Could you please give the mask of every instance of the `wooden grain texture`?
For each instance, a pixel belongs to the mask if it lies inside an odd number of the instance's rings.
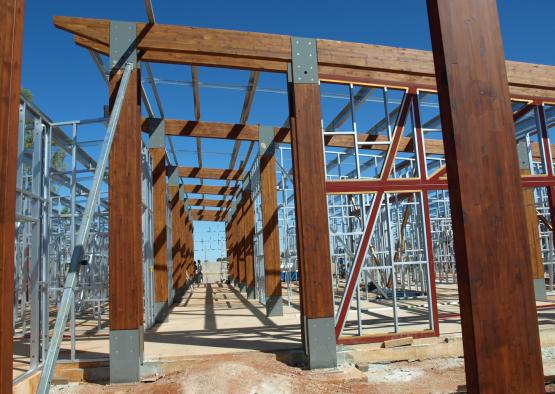
[[[142,184],[141,161],[141,138],[137,132],[140,128],[140,70],[132,70],[109,158],[109,273],[110,329],[115,330],[138,329],[143,323],[142,230]],[[110,108],[112,108],[119,86],[122,70],[110,76]]]
[[[154,242],[153,248],[154,258],[154,302],[168,302],[168,262],[167,229],[166,221],[167,213],[167,198],[166,193],[167,189],[166,174],[166,152],[165,148],[152,148],[149,150],[152,161],[152,186],[153,208],[152,207]]]
[[[182,261],[181,252],[181,245],[182,241],[181,238],[180,221],[179,186],[168,186],[170,197],[170,204],[172,227],[172,272],[173,288],[174,290],[178,289],[181,278],[180,266]]]
[[[0,394],[12,393],[13,306],[15,221],[17,144],[18,140],[19,99],[21,73],[22,44],[24,0],[0,0],[0,186],[0,335]]]
[[[207,168],[191,167],[179,167],[179,176],[183,177],[204,179],[225,180],[242,180],[241,172],[231,169]]]
[[[262,218],[263,240],[264,263],[265,279],[265,293],[266,297],[277,297],[282,295],[281,280],[279,233],[278,217],[279,215],[277,196],[276,169],[276,159],[273,150],[269,149],[265,154],[260,157],[260,181],[261,203]]]
[[[247,288],[254,289],[255,285],[254,262],[254,245],[255,223],[255,218],[254,207],[251,192],[248,190],[243,192],[243,206],[242,206],[244,226],[244,249],[243,249],[245,264],[245,276]]]
[[[469,392],[494,393],[544,393],[542,361],[527,238],[524,234],[526,224],[514,137],[514,130],[497,9],[495,0],[428,0],[428,9],[445,144],[457,268],[467,386]]]
[[[282,35],[156,24],[152,25],[137,22],[138,49],[141,51],[143,60],[153,62],[232,67],[252,70],[286,72],[286,66],[291,60],[290,37]],[[390,84],[405,84],[410,82],[434,88],[434,70],[432,53],[428,51],[330,40],[318,39],[318,63],[320,67],[320,73],[332,74],[339,78],[348,78],[354,76],[372,81],[386,81]],[[511,93],[550,98],[555,98],[555,67],[551,66],[509,61],[505,61]],[[53,20],[55,26],[74,34],[79,37],[79,46],[96,46],[99,52],[106,54],[109,35],[109,21],[93,19],[56,16]]]
[[[329,243],[328,225],[323,152],[322,141],[319,84],[290,84],[289,88],[291,120],[292,128],[292,158],[293,166],[297,247],[300,273],[301,301],[301,315],[309,318],[322,318],[334,316],[332,287],[331,266]]]
[[[225,212],[222,210],[211,210],[195,209],[191,209],[191,213],[193,220],[202,221],[225,221]]]
[[[534,188],[524,188],[522,189],[526,223],[527,237],[530,248],[530,254],[529,259],[532,270],[532,275],[533,279],[540,279],[544,278],[544,270],[538,222],[538,216],[535,203]],[[530,175],[530,170],[521,170],[521,176]]]
[[[241,201],[237,208],[237,231],[237,253],[238,275],[239,282],[246,285],[246,269],[245,258],[246,240],[246,236],[245,215],[243,209],[243,201]]]
[[[190,219],[189,214],[186,214],[184,221],[185,241],[184,252],[185,270],[187,278],[192,278],[194,274],[194,228],[192,219]]]
[[[179,200],[177,204],[178,208],[178,229],[180,241],[179,256],[179,263],[177,268],[178,272],[178,288],[181,289],[185,285],[187,281],[186,268],[186,262],[187,240],[185,217],[186,215],[185,208],[183,200]]]
[[[201,199],[188,199],[186,200],[188,204],[192,207],[220,207],[226,209],[230,206],[230,201],[232,200],[216,199],[208,199],[205,198]]]
[[[237,191],[236,187],[217,186],[197,185],[184,185],[183,187],[186,193],[203,194],[226,195],[232,195]]]

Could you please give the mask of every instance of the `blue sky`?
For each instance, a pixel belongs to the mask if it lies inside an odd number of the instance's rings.
[[[239,1],[171,1],[153,0],[157,22],[161,23],[253,31],[323,38],[423,49],[430,49],[425,0],[351,1]],[[94,1],[58,0],[54,1],[26,0],[22,84],[33,92],[35,103],[55,121],[100,117],[107,100],[106,88],[87,51],[75,45],[69,34],[53,27],[52,20],[53,15],[62,15],[133,21],[146,21],[143,0]],[[507,59],[555,65],[555,52],[553,48],[552,18],[555,13],[555,1],[538,0],[528,3],[515,0],[498,1],[505,51]],[[238,90],[201,88],[202,119],[237,122],[241,110],[244,93]],[[281,124],[286,116],[286,95],[257,92],[250,123]],[[160,87],[167,117],[193,118],[192,96],[190,87],[182,84],[168,84]],[[200,68],[200,82],[208,84],[221,84],[246,85],[248,78],[248,71],[224,71]],[[229,141],[204,141],[203,148],[206,152],[204,160],[205,166],[224,167],[233,143]],[[204,240],[207,244],[207,257],[210,259],[221,256],[216,243],[209,243],[210,238],[218,238],[215,228],[223,229],[223,225],[196,226],[197,249],[203,251],[197,258],[204,258]],[[174,81],[190,81],[190,68],[184,66],[152,65],[156,77]],[[196,165],[193,141],[181,141],[176,144],[182,165]],[[283,89],[284,76],[267,74],[261,77],[259,86],[271,89]]]

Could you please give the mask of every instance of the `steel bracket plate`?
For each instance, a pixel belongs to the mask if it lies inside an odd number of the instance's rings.
[[[305,346],[307,347],[308,365],[309,369],[329,368],[333,368],[337,366],[337,358],[334,317],[326,318],[322,318],[310,319],[305,317],[305,333],[307,341]]]
[[[142,328],[133,330],[111,330],[109,335],[110,357],[110,383],[120,383],[137,382],[140,378],[140,366],[142,362]]]
[[[149,139],[147,145],[148,148],[165,148],[165,120],[161,118],[148,118],[149,132]]]
[[[175,166],[169,166],[167,167],[168,179],[168,186],[179,186],[179,175],[178,168]]]
[[[268,155],[271,156],[273,155],[275,150],[274,137],[274,128],[270,126],[265,126],[259,125],[259,144],[260,156]]]
[[[122,69],[126,63],[132,63],[135,69],[138,67],[138,62],[136,44],[137,40],[136,31],[136,23],[131,22],[111,21],[110,24],[110,46],[109,67],[110,71]]]
[[[308,84],[317,84],[319,80],[318,75],[317,45],[315,39],[296,37],[291,37],[291,57],[292,83]]]
[[[530,169],[530,160],[529,156],[527,143],[526,139],[521,139],[517,144],[517,152],[519,164],[519,168],[522,170],[525,169]]]

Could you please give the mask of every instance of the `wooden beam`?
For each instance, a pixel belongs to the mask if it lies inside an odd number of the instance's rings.
[[[170,203],[172,227],[172,267],[173,289],[178,291],[181,273],[179,268],[182,263],[181,253],[182,245],[180,226],[181,221],[180,210],[181,204],[180,206],[179,186],[170,185],[168,186],[170,197]]]
[[[245,264],[246,291],[248,299],[256,299],[254,261],[254,245],[255,221],[254,204],[250,190],[243,190],[243,202],[242,207],[244,226],[244,234],[245,240],[243,254],[244,252]]]
[[[241,68],[262,71],[275,71],[286,72],[287,63],[291,62],[291,50],[290,37],[281,35],[165,25],[137,23],[138,48],[143,54],[142,60],[152,62],[163,62]],[[324,74],[339,79],[359,78],[368,82],[375,81],[384,81],[394,85],[416,84],[431,88],[435,87],[432,53],[428,51],[318,39],[317,44],[320,75]],[[512,94],[555,98],[555,67],[511,61],[506,61],[508,80]],[[109,28],[109,21],[92,19],[55,16],[54,21],[55,26],[93,42],[108,46]]]
[[[166,152],[165,148],[151,148],[149,150],[152,161],[152,183],[153,223],[154,243],[153,247],[154,259],[154,299],[155,303],[168,303],[168,262],[167,229],[166,221],[167,213],[167,205],[166,164]]]
[[[237,181],[242,179],[241,173],[235,170],[229,169],[208,168],[188,167],[179,167],[179,176],[189,178],[209,179],[220,180],[233,180]]]
[[[194,209],[191,211],[191,215],[193,219],[193,220],[197,220],[218,221],[225,221],[225,212],[223,211],[209,210],[204,210]]]
[[[219,207],[227,209],[230,206],[231,200],[227,200],[219,199],[221,200],[211,199],[187,199],[186,201],[188,202],[189,206],[193,207],[197,206],[208,207]]]
[[[292,161],[293,167],[297,249],[301,294],[300,305],[303,342],[307,356],[309,369],[335,367],[336,361],[334,326],[334,311],[332,287],[331,264],[329,245],[328,222],[325,182],[319,85],[315,83],[308,84],[290,83],[289,88]],[[322,350],[317,356],[313,348],[318,343]]]
[[[244,101],[239,124],[246,124],[251,110],[254,97],[258,83],[259,79],[259,71],[254,71],[250,73],[250,74]]]
[[[279,234],[279,225],[278,221],[279,211],[277,197],[276,165],[275,148],[272,146],[264,152],[260,158],[260,183],[263,239],[264,267],[265,280],[266,312],[268,316],[283,315],[282,293],[281,280],[281,268]]]
[[[184,185],[183,187],[186,193],[203,194],[227,195],[231,195],[235,193],[237,189],[236,187],[215,186],[199,185]]]
[[[131,72],[129,83],[120,115],[119,121],[112,145],[109,161],[110,168],[109,181],[110,194],[109,201],[109,248],[110,330],[135,330],[143,326],[143,290],[142,265],[136,263],[142,261],[142,184],[141,161],[141,139],[136,132],[140,127],[140,71],[136,69]],[[114,103],[122,73],[118,71],[110,76],[110,107]]]
[[[446,158],[461,311],[466,378],[468,391],[498,393],[517,392],[536,393],[545,392],[538,326],[529,260],[530,253],[527,237],[522,234],[526,227],[514,134],[514,128],[497,9],[496,0],[428,0],[428,11],[437,80]],[[503,190],[501,205],[499,190]]]
[[[13,322],[14,268],[16,192],[16,172],[18,135],[19,101],[21,74],[22,38],[24,19],[24,0],[0,0],[0,152],[0,224],[1,228],[0,235],[0,349],[0,394],[12,393],[13,343]]]

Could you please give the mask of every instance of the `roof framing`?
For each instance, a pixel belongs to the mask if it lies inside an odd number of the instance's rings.
[[[291,60],[291,44],[289,36],[158,24],[137,23],[137,45],[143,61],[238,68],[260,71],[286,72],[288,64]],[[369,83],[381,83],[435,89],[435,77],[432,53],[427,51],[329,40],[317,39],[320,78],[328,80],[348,80],[354,82],[359,79]],[[522,96],[555,99],[555,67],[551,66],[510,61],[506,61],[506,65],[511,95],[515,97]],[[109,20],[57,16],[53,18],[55,26],[74,34],[77,44],[107,55],[109,48]]]

